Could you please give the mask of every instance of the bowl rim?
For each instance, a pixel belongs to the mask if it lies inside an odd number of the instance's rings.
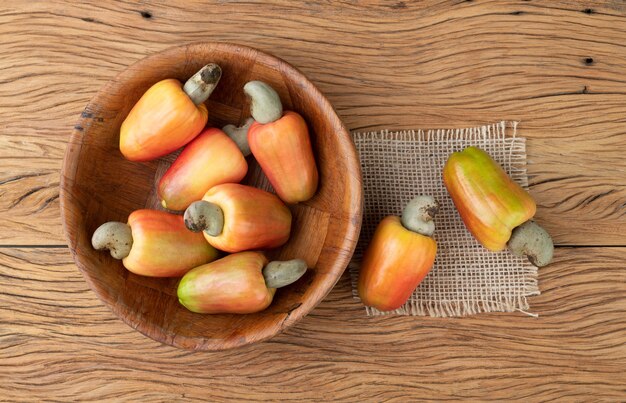
[[[264,341],[281,333],[289,327],[297,323],[320,303],[334,287],[344,273],[357,245],[362,222],[363,204],[361,167],[354,142],[348,130],[332,105],[319,89],[297,68],[280,58],[253,47],[230,42],[206,41],[199,41],[169,47],[157,52],[151,53],[129,65],[106,82],[89,101],[84,110],[88,110],[102,94],[106,94],[115,83],[142,65],[150,62],[152,58],[182,51],[186,52],[195,47],[209,47],[214,50],[231,52],[235,49],[245,50],[255,52],[257,58],[276,65],[280,71],[291,71],[307,86],[306,90],[318,99],[322,106],[333,112],[327,117],[335,127],[341,128],[335,135],[342,136],[349,140],[344,158],[349,168],[348,172],[357,173],[347,176],[346,184],[352,189],[348,194],[350,210],[354,212],[355,217],[350,220],[352,225],[348,225],[340,249],[349,253],[339,253],[333,262],[333,266],[342,266],[334,281],[325,285],[326,289],[303,302],[297,309],[287,314],[278,327],[268,326],[258,330],[254,339],[234,340],[220,339],[219,349],[213,339],[199,336],[169,335],[162,331],[155,331],[144,321],[133,321],[132,311],[122,304],[116,304],[113,298],[106,293],[88,271],[77,252],[78,240],[70,234],[69,227],[78,227],[76,219],[67,211],[74,203],[68,196],[68,190],[74,182],[74,176],[70,177],[66,174],[71,168],[72,162],[77,159],[83,144],[82,138],[84,133],[78,128],[86,126],[82,124],[85,119],[84,111],[74,128],[67,144],[60,175],[60,205],[63,233],[73,259],[89,287],[111,312],[132,328],[157,342],[189,350],[226,350]]]

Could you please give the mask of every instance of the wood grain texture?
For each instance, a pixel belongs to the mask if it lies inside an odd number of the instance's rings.
[[[351,298],[350,281],[346,274],[323,303],[295,327],[267,342],[247,348],[216,353],[192,353],[156,343],[128,327],[107,310],[87,287],[66,249],[22,249],[0,248],[0,386],[4,400],[32,399],[97,401],[108,400],[163,400],[260,401],[283,399],[298,400],[405,401],[419,399],[451,399],[544,401],[560,398],[567,400],[623,400],[626,395],[623,373],[626,369],[626,274],[624,248],[558,248],[555,263],[541,270],[541,295],[531,299],[538,319],[519,314],[490,314],[457,319],[402,317],[365,317],[363,308]]]
[[[63,244],[54,185],[59,182],[57,174],[67,139],[82,109],[101,86],[131,63],[151,53],[182,43],[212,39],[248,44],[270,52],[297,66],[325,93],[349,128],[359,130],[423,128],[476,125],[503,119],[521,120],[520,133],[529,138],[529,173],[532,192],[539,204],[538,217],[561,245],[622,245],[626,236],[626,161],[623,157],[626,140],[623,112],[626,108],[626,6],[621,2],[432,1],[422,2],[381,2],[324,1],[260,3],[256,2],[186,2],[173,6],[150,3],[88,1],[78,5],[52,0],[48,2],[7,2],[0,5],[0,131],[0,157],[7,168],[0,172],[0,243],[29,245],[35,236],[40,244]],[[46,174],[25,180],[3,181],[42,172]],[[276,29],[275,16],[282,16],[280,29]]]
[[[69,135],[85,106],[100,87],[134,61],[169,47],[195,41],[216,40],[243,43],[277,55],[302,70],[327,96],[348,128],[356,130],[405,129],[478,125],[503,119],[520,120],[519,133],[527,138],[530,188],[539,205],[539,217],[560,245],[625,245],[626,233],[626,125],[626,3],[614,0],[556,1],[337,1],[313,0],[305,2],[214,1],[158,2],[0,1],[0,245],[63,245],[58,199],[59,170]],[[625,261],[624,248],[596,248],[556,248],[557,263],[539,271],[541,294],[530,301],[538,320],[519,314],[492,314],[460,319],[402,318],[366,318],[349,294],[349,281],[345,276],[320,306],[287,333],[257,347],[221,353],[190,353],[157,344],[117,320],[88,289],[66,249],[0,249],[0,400],[274,400],[283,399],[375,401],[422,399],[626,401],[624,297]]]

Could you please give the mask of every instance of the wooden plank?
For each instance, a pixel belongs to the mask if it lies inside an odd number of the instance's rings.
[[[621,245],[626,237],[626,175],[624,113],[626,106],[626,8],[622,3],[589,1],[584,5],[563,1],[540,4],[512,1],[464,2],[373,2],[369,3],[310,1],[305,3],[284,1],[271,4],[219,2],[167,4],[86,1],[81,4],[54,2],[13,2],[0,4],[0,190],[0,245],[63,244],[58,211],[58,174],[68,135],[85,104],[107,80],[143,56],[177,44],[211,39],[244,43],[276,54],[303,70],[329,98],[350,129],[363,130],[474,126],[502,119],[520,119],[520,134],[531,139],[528,143],[529,171],[532,192],[540,206],[538,218],[562,245]],[[275,23],[276,15],[284,16],[279,30]]]
[[[408,317],[365,317],[363,308],[351,298],[349,280],[345,275],[323,303],[295,327],[266,343],[239,350],[216,353],[192,353],[161,345],[139,334],[113,316],[88,289],[65,248],[39,249],[0,248],[0,387],[4,399],[105,400],[125,400],[129,401],[199,399],[215,401],[297,399],[306,400],[393,400],[470,398],[476,400],[551,400],[555,398],[586,400],[590,397],[614,401],[625,400],[626,340],[626,248],[557,248],[555,263],[540,270],[541,295],[531,299],[532,311],[541,315],[537,319],[520,314],[490,314],[456,319]]]

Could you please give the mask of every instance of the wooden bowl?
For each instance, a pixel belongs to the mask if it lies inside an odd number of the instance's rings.
[[[362,199],[360,165],[351,137],[329,102],[303,74],[283,60],[245,46],[221,43],[198,43],[169,49],[136,62],[103,87],[86,107],[74,129],[64,159],[60,196],[63,225],[70,249],[78,267],[95,293],[127,324],[157,341],[186,349],[217,350],[236,347],[270,338],[296,322],[313,309],[328,293],[342,274],[351,257],[359,235],[362,213]],[[129,272],[107,253],[93,250],[90,243],[91,235],[100,224],[113,220],[125,222],[132,210],[156,206],[155,183],[172,157],[145,163],[134,163],[123,158],[118,147],[120,125],[134,104],[151,85],[166,78],[176,78],[183,82],[209,61],[218,63],[223,69],[222,80],[207,103],[210,125],[220,127],[227,123],[241,124],[249,114],[249,106],[241,88],[250,80],[265,80],[278,91],[286,109],[298,111],[308,123],[320,175],[320,184],[317,195],[307,202],[292,206],[294,221],[290,241],[278,250],[269,251],[270,257],[286,258],[303,257],[312,269],[298,282],[278,291],[270,307],[260,313],[244,315],[206,315],[191,313],[178,303],[176,293],[177,279],[159,279],[139,276]],[[250,159],[250,172],[245,182],[258,185],[265,182],[257,163]]]

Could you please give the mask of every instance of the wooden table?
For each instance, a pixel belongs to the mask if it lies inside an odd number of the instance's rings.
[[[625,400],[626,388],[626,3],[619,1],[423,1],[335,1],[279,2],[268,6],[252,1],[181,2],[175,7],[153,2],[109,1],[59,2],[4,1],[0,6],[0,400],[254,400],[412,400],[416,399]],[[540,270],[540,295],[530,300],[537,319],[520,314],[491,314],[452,319],[409,317],[368,318],[352,298],[347,273],[322,304],[294,328],[266,343],[223,353],[193,353],[158,344],[124,325],[93,295],[71,260],[61,229],[58,198],[61,161],[71,129],[86,103],[107,80],[141,57],[174,45],[203,40],[235,41],[268,51],[299,67],[327,95],[350,130],[458,127],[504,120],[520,120],[519,133],[527,138],[530,188],[539,205],[538,219],[553,235],[557,245],[555,263]]]

